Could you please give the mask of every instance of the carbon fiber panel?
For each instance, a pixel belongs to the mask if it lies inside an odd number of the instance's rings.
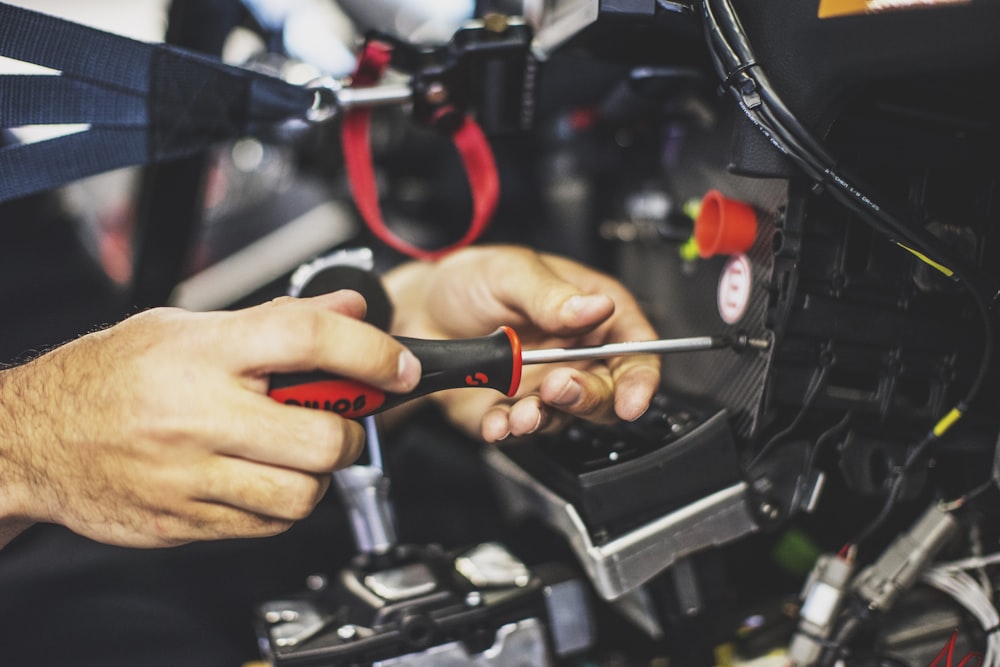
[[[679,336],[746,333],[771,339],[766,323],[774,263],[772,246],[776,219],[788,197],[783,182],[753,180],[719,174],[715,185],[727,196],[752,204],[758,214],[758,235],[747,256],[751,269],[751,289],[749,301],[742,317],[732,325],[723,321],[718,304],[719,281],[728,257],[689,262],[681,259],[678,245],[670,242],[625,244],[620,249],[621,274],[625,283],[637,294],[661,336]],[[772,352],[720,350],[711,352],[664,357],[664,386],[669,391],[710,398],[731,411],[735,433],[742,438],[751,438],[759,426]]]

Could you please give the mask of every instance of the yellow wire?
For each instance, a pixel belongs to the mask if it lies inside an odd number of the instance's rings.
[[[963,412],[957,408],[954,408],[934,426],[933,432],[936,437],[940,437],[948,430],[963,416]]]
[[[954,271],[943,265],[933,260],[926,255],[897,241],[898,246],[909,252],[925,263],[937,270],[946,276],[951,278],[954,274]]]

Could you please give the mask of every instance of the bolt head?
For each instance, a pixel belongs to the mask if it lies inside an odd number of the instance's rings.
[[[424,99],[430,104],[435,105],[440,105],[445,103],[448,99],[448,91],[443,83],[436,81],[429,84],[424,95]]]
[[[778,507],[769,502],[765,501],[760,505],[759,509],[761,513],[769,519],[773,520],[778,518],[780,512]]]
[[[489,32],[496,34],[501,34],[507,31],[509,27],[509,17],[500,13],[492,12],[486,14],[483,18],[483,27]]]

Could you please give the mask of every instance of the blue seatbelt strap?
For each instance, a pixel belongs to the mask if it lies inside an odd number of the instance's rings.
[[[164,44],[142,42],[0,2],[0,55],[59,71],[58,76],[0,74],[0,128],[55,124],[87,124],[87,130],[37,142],[0,148],[0,202],[58,187],[80,178],[123,167],[179,158],[197,153],[220,141],[256,134],[292,119],[303,119],[315,100],[314,92],[263,73],[226,64],[205,55]]]

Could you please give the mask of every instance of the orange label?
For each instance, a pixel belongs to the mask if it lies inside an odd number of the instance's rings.
[[[818,14],[819,18],[828,18],[855,14],[878,13],[888,11],[906,10],[924,8],[932,8],[953,5],[964,5],[971,4],[972,0],[820,0]]]

